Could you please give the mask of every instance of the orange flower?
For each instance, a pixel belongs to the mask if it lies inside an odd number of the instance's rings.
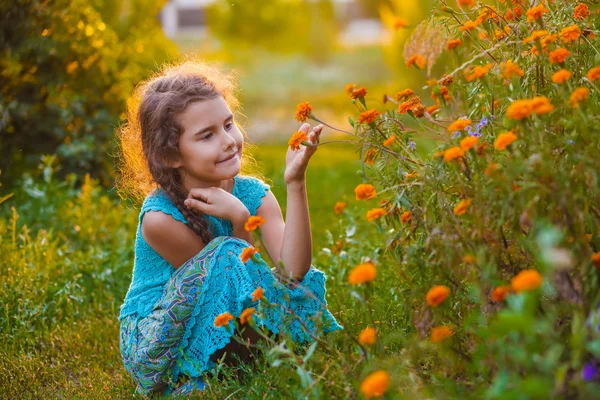
[[[569,80],[572,74],[568,70],[564,69],[562,69],[555,73],[554,73],[552,77],[552,81],[555,83],[561,84]]]
[[[476,66],[473,71],[473,73],[467,73],[466,72],[465,77],[468,82],[472,81],[473,79],[480,78],[486,75],[493,66],[493,64],[489,63],[484,66]]]
[[[409,67],[413,65],[413,64],[422,69],[424,68],[427,62],[427,61],[422,55],[418,54],[418,55],[411,56],[406,62],[406,67]]]
[[[512,130],[510,131],[499,134],[494,143],[494,147],[498,150],[503,150],[512,143],[517,140],[517,136]]]
[[[376,197],[376,190],[374,186],[370,184],[359,184],[355,189],[354,191],[356,195],[356,200],[367,200],[372,199]]]
[[[455,206],[453,210],[454,214],[458,216],[462,215],[466,212],[472,201],[471,199],[463,199]]]
[[[592,255],[591,259],[593,263],[596,268],[600,268],[600,252],[597,252]]]
[[[395,135],[391,135],[390,137],[386,139],[383,143],[384,146],[387,147],[391,146],[395,141],[396,140],[396,136]]]
[[[450,51],[454,49],[462,44],[462,40],[460,39],[452,39],[447,41],[447,49]]]
[[[305,133],[301,131],[298,131],[293,134],[288,143],[288,145],[292,150],[296,150],[300,148],[300,145],[302,141],[306,141],[309,137]]]
[[[376,155],[378,154],[378,150],[373,148],[370,148],[367,152],[365,156],[365,164],[372,165],[374,164],[374,160]]]
[[[460,144],[461,148],[465,151],[467,151],[474,147],[478,142],[478,137],[473,137],[469,136],[461,140]]]
[[[574,12],[574,18],[576,19],[583,20],[587,18],[590,14],[590,12],[588,6],[584,3],[580,3],[575,7]]]
[[[435,105],[434,105],[427,107],[426,112],[431,115],[436,111],[438,110],[439,106]]]
[[[464,130],[470,125],[472,121],[468,119],[459,119],[450,124],[447,128],[448,132],[460,131]]]
[[[550,10],[546,8],[543,3],[542,3],[538,5],[534,7],[533,7],[526,12],[527,20],[527,22],[532,22],[530,21],[541,19],[543,14],[549,11]]]
[[[305,122],[311,117],[312,111],[312,107],[309,102],[303,102],[297,106],[296,114],[295,118],[299,121],[301,122]]]
[[[466,31],[474,29],[479,25],[479,22],[477,21],[467,20],[459,29],[462,33],[462,31]]]
[[[256,248],[251,246],[251,247],[244,248],[241,253],[240,258],[243,263],[245,263],[251,259],[258,251]]]
[[[598,67],[594,67],[588,71],[587,76],[588,80],[592,82],[593,82],[598,79],[600,79],[600,66],[596,66]]]
[[[502,73],[505,78],[509,80],[514,76],[522,77],[524,75],[524,71],[522,69],[521,70],[517,64],[512,62],[512,60],[508,60],[507,63],[503,64],[502,67]]]
[[[550,33],[546,30],[534,30],[531,35],[523,40],[523,43],[530,43],[528,42],[539,40],[548,35]]]
[[[372,345],[376,343],[376,332],[375,328],[371,327],[367,327],[361,331],[359,335],[358,340],[361,345]]]
[[[250,308],[246,308],[240,315],[239,319],[240,319],[241,324],[245,324],[251,319],[254,312],[255,312],[255,308],[251,307]]]
[[[499,302],[504,301],[510,292],[510,287],[508,286],[499,286],[494,289],[492,293],[492,301],[497,302]]]
[[[376,219],[378,219],[386,215],[387,215],[387,213],[385,209],[381,208],[376,208],[369,210],[367,213],[367,217],[370,222]]]
[[[488,165],[485,170],[484,173],[488,177],[493,175],[498,169],[498,164],[496,163],[492,163]]]
[[[407,182],[410,179],[415,178],[419,176],[419,173],[415,171],[416,172],[408,173],[405,178]]]
[[[569,101],[569,102],[573,108],[577,108],[579,107],[579,103],[588,99],[589,97],[589,89],[584,87],[579,87],[574,90],[570,96]]]
[[[532,105],[530,100],[526,99],[517,100],[510,104],[507,110],[506,114],[509,119],[520,120],[525,118],[529,116],[533,111]]]
[[[397,18],[394,23],[393,26],[395,30],[397,30],[406,27],[408,24],[406,20],[399,18]]]
[[[412,215],[410,211],[404,211],[400,218],[401,222],[405,224],[406,223],[410,221],[412,217]]]
[[[245,230],[248,232],[256,230],[259,227],[266,222],[266,221],[267,220],[260,216],[253,216],[249,217],[244,226]]]
[[[379,370],[374,372],[369,375],[361,382],[360,387],[360,391],[366,399],[373,397],[379,397],[383,396],[388,389],[390,384],[390,379],[387,371]]]
[[[458,4],[462,6],[465,6],[470,7],[474,5],[474,0],[458,0]]]
[[[447,326],[440,326],[436,327],[431,328],[431,341],[435,343],[437,343],[441,342],[449,337],[453,334],[453,332],[451,328]]]
[[[366,283],[374,280],[376,276],[377,272],[374,264],[369,261],[358,265],[351,270],[348,277],[349,283],[354,285],[359,284]]]
[[[461,158],[465,155],[464,150],[460,147],[456,146],[448,149],[444,151],[443,156],[444,154],[444,159],[446,162],[450,162],[456,159]]]
[[[411,110],[420,105],[421,105],[421,101],[420,97],[416,96],[413,96],[398,106],[398,113],[403,114],[410,110]]]
[[[543,114],[550,113],[554,108],[554,106],[550,103],[549,99],[543,96],[535,96],[531,101],[531,106],[533,110],[533,112],[539,115],[539,114]]]
[[[564,63],[567,57],[571,56],[571,52],[563,48],[559,48],[549,53],[549,59],[551,63]]]
[[[542,283],[543,278],[538,271],[532,269],[528,269],[520,272],[514,277],[512,278],[511,283],[512,290],[518,293],[525,291],[529,291],[534,290],[540,287]]]
[[[372,123],[378,118],[380,114],[377,110],[373,109],[371,109],[360,114],[359,121],[359,123],[363,124],[364,123],[368,123],[368,124]]]
[[[571,25],[571,26],[563,28],[560,33],[561,41],[568,43],[569,43],[576,40],[580,37],[581,33],[581,32],[580,28],[576,25]]]
[[[355,100],[362,97],[365,97],[367,93],[367,90],[363,87],[356,89],[351,92],[350,97]]]
[[[253,302],[257,301],[262,298],[263,298],[264,292],[264,290],[260,287],[258,287],[252,292],[251,297],[252,295],[252,300]]]
[[[440,305],[450,294],[450,289],[446,286],[442,285],[438,285],[431,288],[426,295],[426,303],[431,306],[436,307]]]
[[[214,321],[214,326],[217,327],[221,327],[225,325],[228,325],[229,321],[233,320],[234,319],[233,315],[228,312],[226,312],[216,316],[216,317]]]
[[[338,215],[342,213],[345,209],[347,205],[347,203],[345,202],[336,202],[334,209],[335,214]]]
[[[352,83],[350,83],[345,86],[345,92],[349,95],[356,89],[356,85]]]
[[[408,88],[396,93],[395,97],[398,102],[402,101],[414,95],[415,95],[415,93],[412,89]]]

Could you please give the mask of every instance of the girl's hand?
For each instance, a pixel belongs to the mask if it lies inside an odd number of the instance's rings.
[[[231,221],[233,225],[245,223],[249,217],[250,213],[244,204],[237,198],[222,188],[212,187],[207,188],[195,188],[190,191],[187,198],[184,203],[188,208],[209,215],[219,218]]]
[[[289,146],[286,156],[286,169],[284,175],[284,179],[287,184],[298,182],[304,182],[305,178],[305,172],[310,158],[316,151],[318,147],[312,147],[301,145],[299,149],[293,151]],[[324,125],[317,125],[308,136],[308,142],[312,144],[318,144],[320,141],[320,135]],[[307,123],[304,123],[298,130],[307,133],[311,126]]]

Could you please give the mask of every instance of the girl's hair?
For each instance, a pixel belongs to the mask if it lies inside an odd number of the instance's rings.
[[[194,213],[183,205],[187,195],[182,180],[177,170],[168,166],[179,152],[179,139],[184,130],[174,116],[183,112],[190,103],[212,99],[221,95],[235,114],[239,111],[239,103],[235,95],[235,81],[233,76],[224,74],[204,62],[186,59],[182,64],[166,65],[158,72],[137,86],[127,105],[127,122],[118,128],[118,141],[120,153],[119,168],[120,176],[117,177],[116,186],[122,198],[131,198],[140,203],[150,192],[158,187],[162,188],[186,218],[190,227],[207,244],[212,238],[208,229],[208,222],[202,213]],[[253,148],[245,141],[241,165],[243,171],[256,170],[256,163],[251,155]],[[248,134],[239,126],[246,140]]]

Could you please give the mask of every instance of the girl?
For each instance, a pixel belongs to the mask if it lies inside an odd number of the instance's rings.
[[[278,202],[266,184],[257,178],[239,174],[247,159],[243,152],[246,136],[236,123],[234,115],[238,105],[230,78],[201,63],[188,61],[179,66],[165,67],[161,73],[140,85],[128,107],[129,122],[120,129],[119,136],[123,160],[119,187],[145,196],[139,217],[132,282],[120,311],[120,348],[125,367],[135,380],[139,393],[188,393],[194,389],[204,389],[202,374],[212,368],[223,353],[245,353],[232,339],[235,317],[239,327],[251,317],[256,325],[276,334],[286,332],[298,343],[311,341],[320,331],[329,332],[342,328],[327,309],[325,299],[325,275],[311,265],[311,235],[305,183],[305,171],[309,160],[317,147],[303,147],[287,150],[285,176],[288,194],[285,223]],[[274,274],[258,253],[246,261],[254,249],[253,233],[244,227],[251,216],[265,218],[261,228],[265,251],[276,265],[283,265],[282,272]],[[307,137],[311,144],[318,144],[322,126],[317,126]],[[256,331],[246,328],[244,339],[255,342],[258,336]],[[300,130],[308,135],[309,125],[303,124]]]

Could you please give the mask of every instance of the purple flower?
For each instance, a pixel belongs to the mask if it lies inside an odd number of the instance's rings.
[[[566,140],[565,141],[566,144],[575,145],[575,141],[568,139]]]
[[[600,378],[600,367],[599,369],[596,362],[589,362],[584,365],[581,372],[582,378],[585,381],[591,381]]]
[[[409,144],[410,149],[414,151],[416,150],[416,143],[413,141],[409,141],[408,146]]]
[[[461,134],[460,131],[454,131],[452,136],[453,138],[457,138],[460,137]]]

